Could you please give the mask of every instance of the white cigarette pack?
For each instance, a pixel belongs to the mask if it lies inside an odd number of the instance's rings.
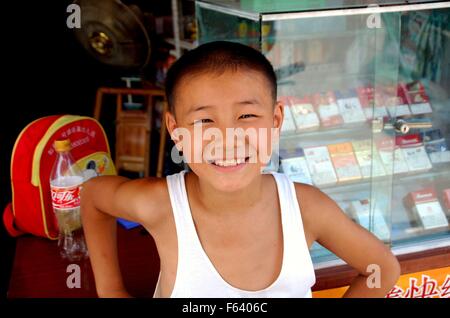
[[[282,172],[285,174],[294,182],[304,183],[312,185],[313,183],[309,171],[304,153],[301,148],[297,148],[292,151],[288,151],[284,150],[280,151],[281,164]]]
[[[363,178],[369,178],[373,177],[384,176],[386,173],[377,150],[376,147],[372,147],[372,142],[369,138],[364,140],[354,141],[353,143],[353,147],[361,172]]]
[[[377,147],[380,157],[385,169],[386,174],[396,174],[405,173],[409,172],[409,168],[406,162],[401,148],[397,146],[392,138],[386,137],[388,138],[383,138],[376,141]]]
[[[365,199],[363,200],[355,200],[351,202],[350,206],[350,210],[353,214],[353,218],[362,226],[376,235],[379,239],[384,241],[388,241],[390,237],[390,228],[382,212],[376,207],[371,209],[370,199]]]
[[[291,99],[291,110],[293,117],[295,123],[298,131],[312,130],[319,128],[320,124],[319,117],[315,111],[313,106],[308,97],[300,99],[295,98]]]
[[[432,165],[429,159],[428,155],[422,142],[419,134],[409,134],[411,135],[399,136],[395,139],[397,144],[401,148],[407,164],[410,171],[422,171],[431,169]]]
[[[409,193],[406,199],[407,204],[412,210],[416,215],[420,224],[422,225],[424,229],[432,229],[436,228],[445,227],[449,225],[448,221],[444,212],[439,202],[434,188],[430,187]]]
[[[339,107],[339,111],[343,119],[345,124],[358,123],[365,122],[366,120],[360,101],[355,90],[351,89],[346,91],[340,91],[336,93],[337,102]]]
[[[314,185],[326,185],[335,184],[337,181],[337,179],[330,156],[328,150],[326,146],[321,146],[317,147],[309,147],[304,149],[304,151],[308,166],[311,177]]]

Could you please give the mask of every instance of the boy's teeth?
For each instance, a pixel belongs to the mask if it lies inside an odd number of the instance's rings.
[[[238,164],[244,163],[245,161],[245,159],[235,159],[237,160],[232,159],[230,160],[218,160],[214,161],[214,164],[220,166],[234,166]]]

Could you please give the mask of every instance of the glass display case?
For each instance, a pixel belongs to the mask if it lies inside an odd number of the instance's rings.
[[[237,41],[251,46],[261,51],[273,63],[278,79],[278,99],[285,103],[285,116],[278,153],[273,155],[271,169],[283,172],[295,181],[311,184],[319,188],[336,201],[345,213],[391,247],[396,256],[450,246],[450,2],[404,1],[377,1],[378,5],[371,5],[369,1],[346,0],[274,1],[243,0],[215,1],[196,1],[196,12],[200,44],[216,40]],[[310,252],[317,269],[340,265],[343,261],[316,243]]]

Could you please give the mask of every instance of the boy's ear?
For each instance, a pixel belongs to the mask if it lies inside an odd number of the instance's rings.
[[[180,139],[179,133],[179,129],[178,129],[175,117],[172,113],[168,111],[165,115],[165,120],[167,129],[170,135],[172,140],[173,140],[178,151],[182,151],[182,143]]]
[[[277,133],[277,136],[275,137],[279,137],[280,132],[284,117],[284,106],[283,102],[279,101],[277,101],[274,108],[273,122],[273,126],[275,129]]]
[[[178,141],[178,138],[174,132],[177,127],[177,124],[174,116],[171,112],[167,111],[165,114],[165,121],[167,129],[173,141],[176,142]]]

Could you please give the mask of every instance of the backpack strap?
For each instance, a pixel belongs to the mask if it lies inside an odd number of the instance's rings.
[[[3,222],[8,233],[13,237],[17,237],[24,234],[26,233],[17,229],[14,224],[14,215],[12,209],[12,204],[8,203],[4,210],[3,217]]]

